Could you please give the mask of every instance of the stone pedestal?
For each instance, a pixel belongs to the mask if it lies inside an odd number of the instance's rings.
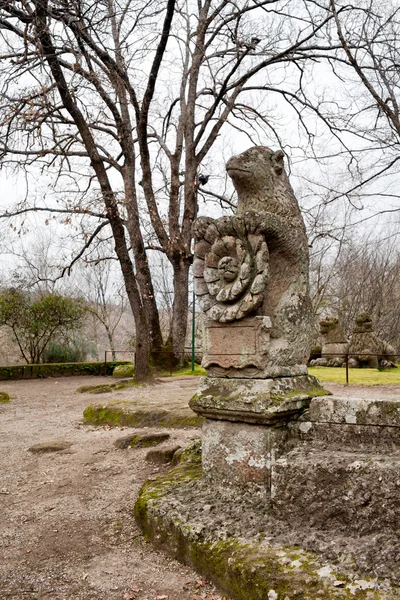
[[[270,338],[270,333],[273,325],[269,316],[256,316],[247,318],[231,323],[224,323],[208,319],[204,322],[203,341],[204,350],[202,364],[209,377],[241,379],[255,379],[281,377],[294,377],[307,374],[307,368],[305,364],[296,364],[295,357],[291,364],[287,360],[287,349],[280,340]],[[284,353],[285,360],[277,360],[282,350]]]
[[[230,323],[222,323],[208,318],[204,325],[203,345],[204,350],[202,366],[207,369],[218,367],[234,371],[249,367],[262,369],[269,352],[270,342],[270,331],[272,327],[271,319],[266,316],[257,316]]]
[[[193,409],[207,418],[203,428],[203,471],[206,481],[218,486],[229,486],[243,489],[262,488],[275,516],[297,526],[301,522],[320,529],[345,530],[350,534],[367,535],[400,527],[400,399],[380,398],[369,399],[328,396],[315,397],[318,388],[311,377],[263,380],[227,380],[203,378],[198,394],[190,401]]]
[[[189,404],[193,411],[205,417],[220,420],[237,421],[245,423],[270,424],[287,421],[289,417],[301,414],[309,405],[312,398],[316,396],[321,396],[327,393],[322,387],[316,378],[308,375],[303,375],[296,377],[286,377],[263,379],[229,379],[205,377],[201,379],[197,393],[192,398]]]
[[[208,481],[218,484],[244,486],[251,484],[262,485],[270,496],[271,469],[276,459],[288,448],[287,444],[298,435],[292,433],[287,424],[302,415],[309,406],[313,396],[327,394],[314,377],[304,375],[296,377],[287,377],[264,379],[227,379],[203,377],[197,393],[190,401],[190,408],[207,419],[203,427],[203,444],[202,457],[204,474]]]
[[[238,486],[244,488],[253,484],[263,488],[268,496],[270,496],[271,479],[271,469],[275,462],[284,451],[290,435],[287,427],[256,425],[211,420],[207,419],[203,426],[202,454],[203,458],[203,475],[208,482],[218,485]]]
[[[346,355],[349,350],[349,342],[336,342],[334,343],[327,343],[323,344],[321,352],[321,357],[326,359],[335,358],[344,360]]]

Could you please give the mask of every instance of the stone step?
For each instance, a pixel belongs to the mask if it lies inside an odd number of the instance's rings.
[[[317,450],[302,446],[280,457],[274,464],[271,471],[271,499],[276,516],[294,524],[301,524],[321,529],[342,530],[349,534],[358,534],[363,535],[400,529],[400,453],[390,455],[344,451]]]
[[[329,423],[321,423],[309,421],[288,424],[292,439],[314,444],[317,449],[322,450],[327,449],[333,451],[339,451],[345,449],[351,450],[356,449],[360,452],[370,453],[386,453],[390,454],[400,452],[400,427],[372,425],[360,425]]]

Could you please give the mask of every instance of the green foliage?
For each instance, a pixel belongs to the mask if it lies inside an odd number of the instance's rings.
[[[46,363],[58,363],[81,362],[85,360],[87,353],[86,349],[83,344],[80,347],[74,344],[55,342],[49,342],[43,354],[43,361]]]
[[[9,366],[0,367],[0,380],[9,380],[30,379],[67,376],[92,375],[98,376],[105,375],[111,376],[116,365],[126,364],[126,361],[111,361],[106,364],[102,362],[68,363],[52,364],[37,364]]]
[[[5,325],[11,328],[23,356],[27,363],[38,363],[42,362],[44,351],[48,345],[56,336],[61,339],[79,327],[86,309],[85,305],[82,300],[56,295],[49,295],[36,298],[20,290],[10,289],[0,294],[0,325]]]

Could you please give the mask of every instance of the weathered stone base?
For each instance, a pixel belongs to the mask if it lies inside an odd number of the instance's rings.
[[[258,494],[234,491],[228,486],[217,488],[200,479],[198,456],[192,464],[187,453],[186,459],[170,473],[144,485],[135,506],[135,516],[147,539],[180,561],[193,567],[216,584],[220,590],[234,600],[394,600],[400,598],[400,588],[394,583],[400,580],[399,566],[392,554],[396,551],[396,534],[390,538],[348,538],[338,536],[331,530],[302,528],[301,520],[294,527],[276,519]],[[370,563],[365,570],[365,558],[371,552]],[[382,578],[376,576],[383,565]]]
[[[400,455],[364,454],[347,449],[337,452],[318,450],[307,451],[308,448],[297,448],[276,461],[271,472],[271,500],[275,515],[292,524],[302,523],[305,528],[311,526],[326,530],[348,531],[354,534],[370,535],[388,531],[400,531]]]
[[[201,379],[198,390],[191,400],[189,404],[193,411],[207,418],[251,423],[268,424],[286,421],[292,416],[301,414],[309,406],[311,398],[328,394],[320,384],[316,378],[308,375],[302,375],[295,377],[284,377],[265,379],[226,379],[205,377]]]
[[[301,520],[306,526],[315,526],[325,529],[340,529],[363,535],[400,530],[400,400],[383,398],[370,399],[354,398],[343,398],[332,396],[312,400],[309,410],[296,422],[289,424],[290,433],[287,438],[292,440],[271,467],[270,486],[271,499],[275,514],[289,523],[295,523]]]
[[[269,497],[271,484],[271,467],[287,446],[290,436],[289,430],[285,427],[253,425],[212,420],[206,420],[203,426],[203,474],[207,481],[219,485],[226,485],[242,486],[252,484],[259,486]]]
[[[200,474],[198,454],[194,470],[189,459],[162,479],[146,483],[135,506],[136,517],[146,536],[160,547],[214,581],[219,588],[234,600],[312,600],[323,599],[392,600],[400,598],[400,538],[400,400],[322,397],[312,399],[309,409],[289,420],[284,419],[264,425],[207,419],[204,426],[203,479]],[[229,387],[225,399],[234,391]]]

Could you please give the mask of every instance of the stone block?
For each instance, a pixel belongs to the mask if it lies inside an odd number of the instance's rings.
[[[198,391],[190,401],[189,405],[195,412],[208,418],[252,423],[267,424],[283,421],[294,415],[299,415],[308,407],[312,397],[327,393],[313,376],[302,376],[294,377],[284,377],[273,379],[229,379],[205,377],[201,379]]]
[[[379,532],[400,530],[400,455],[389,455],[339,451],[334,452],[313,450],[305,452],[299,447],[281,457],[275,462],[271,474],[271,500],[275,515],[289,523],[313,527],[323,530],[342,530],[350,534],[371,535]]]
[[[267,316],[255,316],[232,322],[226,323],[211,319],[207,319],[204,324],[203,346],[204,350],[202,364],[209,376],[216,377],[241,378],[257,378],[284,377],[302,375],[307,375],[307,368],[305,364],[289,364],[284,361],[280,364],[270,356],[271,350],[279,356],[279,342],[270,339],[270,332],[272,328],[271,319]]]
[[[309,420],[315,422],[319,422],[343,424],[372,425],[383,425],[400,427],[400,399],[377,398],[373,399],[353,398],[343,398],[336,396],[332,396],[315,399],[310,403]]]
[[[272,326],[270,317],[254,317],[231,323],[222,323],[209,319],[205,322],[203,343],[204,351],[203,365],[206,369],[211,365],[217,365],[226,368],[233,367],[239,369],[249,365],[256,366],[261,366],[269,350],[270,337],[269,333]]]
[[[165,464],[170,463],[173,459],[176,452],[180,450],[181,447],[178,445],[174,445],[176,446],[172,446],[161,448],[153,449],[148,451],[146,455],[146,460],[156,463],[161,464]]]
[[[327,343],[323,344],[321,354],[322,358],[330,358],[331,356],[336,357],[342,357],[343,359],[348,352],[349,345],[348,342],[336,342],[334,343]]]
[[[207,420],[203,426],[202,450],[203,472],[205,479],[211,483],[221,485],[246,486],[250,484],[256,484],[263,487],[269,496],[271,467],[283,451],[288,437],[288,430],[284,427],[262,426],[222,421]]]
[[[307,446],[318,448],[328,449],[333,452],[346,448],[352,450],[356,450],[361,452],[384,453],[400,452],[400,430],[396,427],[345,424],[325,423],[319,423],[306,420],[290,423],[289,426],[292,440],[296,438],[302,442],[308,442]]]

